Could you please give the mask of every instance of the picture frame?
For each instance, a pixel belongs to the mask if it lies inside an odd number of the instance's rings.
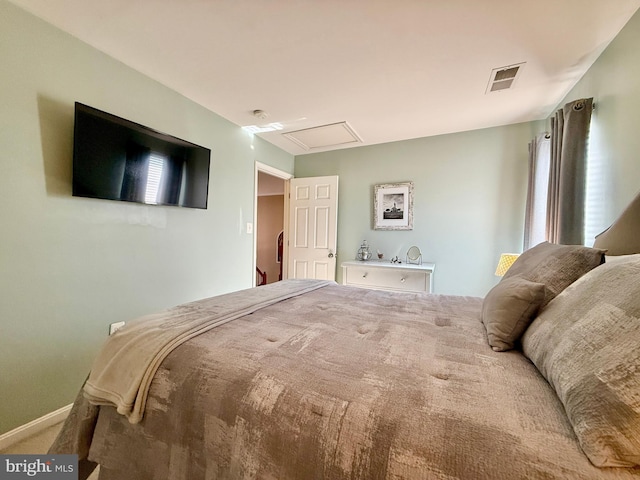
[[[413,182],[405,182],[403,183],[396,183],[375,185],[374,190],[374,230],[413,230],[413,194],[414,186]]]

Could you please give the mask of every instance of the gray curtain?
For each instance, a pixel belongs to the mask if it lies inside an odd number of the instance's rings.
[[[547,240],[553,243],[583,245],[584,241],[584,215],[586,168],[586,161],[588,142],[588,135],[593,105],[593,98],[587,98],[568,103],[551,118],[551,152],[547,212]]]

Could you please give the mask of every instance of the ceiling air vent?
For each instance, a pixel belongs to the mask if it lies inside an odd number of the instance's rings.
[[[507,90],[513,88],[515,82],[519,75],[522,68],[526,62],[523,63],[501,67],[492,70],[488,86],[487,87],[486,93]]]

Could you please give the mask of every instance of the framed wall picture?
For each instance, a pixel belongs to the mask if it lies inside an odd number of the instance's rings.
[[[379,230],[413,230],[413,182],[402,183],[375,185],[374,190],[374,229]]]

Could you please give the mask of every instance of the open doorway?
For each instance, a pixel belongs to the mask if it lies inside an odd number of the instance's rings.
[[[285,201],[288,179],[292,177],[291,175],[261,164],[256,164],[256,190],[254,250],[255,254],[255,285],[258,286],[276,282],[286,277],[285,262],[285,209],[289,203]]]

